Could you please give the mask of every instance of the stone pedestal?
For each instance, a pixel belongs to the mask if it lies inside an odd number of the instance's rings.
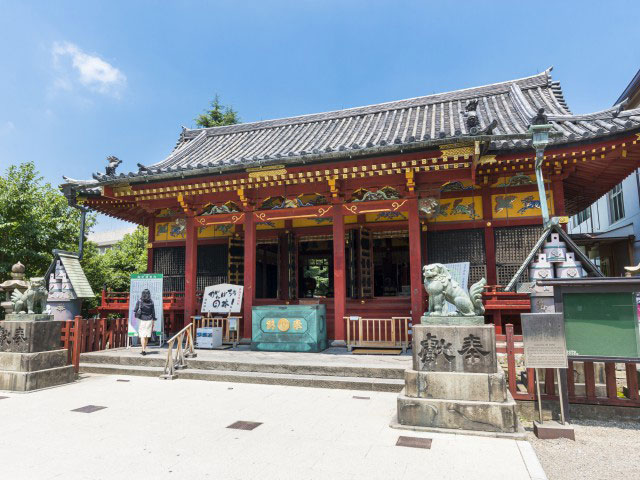
[[[413,369],[405,371],[405,387],[398,397],[398,423],[403,426],[425,429],[449,429],[506,434],[519,434],[516,405],[507,388],[505,375],[497,361],[494,329],[493,325],[484,325],[484,317],[423,317],[435,323],[413,326]],[[439,318],[448,324],[435,324]]]
[[[0,390],[29,391],[72,382],[74,378],[73,366],[67,364],[68,355],[67,350],[60,347],[61,323],[53,320],[53,316],[36,314],[9,314],[4,321],[0,322]]]

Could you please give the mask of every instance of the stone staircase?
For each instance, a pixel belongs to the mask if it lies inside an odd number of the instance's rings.
[[[298,358],[295,362],[280,360],[265,362],[252,360],[250,354],[245,358],[238,354],[233,360],[227,358],[217,359],[208,351],[208,358],[187,359],[187,369],[177,370],[178,378],[236,383],[250,383],[371,391],[400,392],[404,386],[404,363],[397,366],[373,365],[364,361],[362,365],[332,363],[323,362],[321,354],[301,354],[309,356],[307,360]],[[111,351],[86,353],[81,355],[80,364],[80,373],[148,376],[160,377],[163,372],[166,350],[156,355],[143,356],[127,354],[118,355]],[[353,361],[353,356],[344,356],[349,360]]]

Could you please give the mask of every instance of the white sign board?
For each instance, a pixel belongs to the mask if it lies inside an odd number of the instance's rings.
[[[220,284],[206,287],[204,291],[202,305],[202,313],[239,313],[242,306],[243,290],[243,286],[228,284]]]
[[[148,290],[150,294],[150,299],[153,304],[153,308],[155,316],[154,327],[154,331],[158,336],[162,335],[163,329],[163,274],[132,274],[131,278],[129,302],[128,333],[129,336],[138,336],[139,319],[136,315],[136,308],[143,300],[142,295],[145,290]]]
[[[563,313],[522,313],[521,320],[524,349],[524,363],[526,368],[568,368],[568,364]]]
[[[217,348],[222,346],[222,327],[205,327],[203,328],[198,328],[196,331],[196,348],[209,348],[207,349]]]
[[[464,291],[468,291],[468,285],[470,266],[470,262],[461,262],[457,263],[449,263],[443,265],[447,268],[451,275],[452,279],[456,281]],[[443,314],[451,313],[457,310],[453,304],[446,302],[443,309]]]

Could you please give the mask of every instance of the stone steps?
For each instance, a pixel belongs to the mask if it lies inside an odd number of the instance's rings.
[[[400,392],[404,386],[404,380],[396,378],[383,378],[356,376],[324,375],[316,374],[284,373],[210,369],[190,368],[175,371],[179,379],[188,379],[225,382],[282,385],[321,388],[343,389],[369,391]],[[80,362],[80,373],[86,373],[118,375],[159,376],[163,373],[164,361],[160,367],[155,361],[148,365]]]
[[[227,360],[201,359],[196,357],[195,359],[187,359],[188,369],[207,371],[223,371],[228,372],[274,374],[343,377],[351,377],[367,379],[383,379],[403,381],[405,368],[390,367],[332,364],[308,361],[304,363],[300,362],[266,362],[244,361],[240,359],[232,361]],[[123,355],[101,354],[96,352],[89,354],[82,354],[81,359],[81,364],[93,364],[121,366],[164,367],[165,363],[165,355],[151,355],[144,357],[137,355]]]

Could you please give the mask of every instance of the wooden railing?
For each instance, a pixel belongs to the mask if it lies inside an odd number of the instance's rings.
[[[638,390],[638,375],[637,364],[633,361],[609,361],[603,362],[585,361],[570,357],[568,372],[568,391],[570,403],[640,407],[640,394]],[[514,335],[513,324],[506,324],[506,335],[496,335],[497,353],[507,353],[507,373],[509,389],[513,397],[517,400],[535,400],[535,383],[534,370],[517,366],[516,355],[523,354],[522,335]],[[554,376],[553,369],[542,370],[541,381],[543,388],[542,395],[543,399],[558,399],[557,386]],[[619,381],[616,375],[616,365],[624,365],[624,378]],[[596,375],[596,366],[601,373],[601,377]],[[499,345],[504,342],[504,346]]]
[[[81,353],[124,347],[127,345],[128,324],[126,319],[122,318],[112,319],[100,318],[102,319],[82,319],[79,315],[72,321],[61,322],[61,347],[68,350],[68,360],[74,367],[77,374],[79,367],[79,361]]]
[[[235,348],[238,344],[240,340],[239,335],[239,331],[242,317],[238,316],[224,317],[212,317],[192,316],[193,331],[192,334],[195,338],[196,330],[199,328],[216,327],[222,327],[222,338],[223,344],[231,344]],[[236,319],[236,330],[230,330],[230,319]]]
[[[166,360],[163,374],[159,378],[166,379],[173,379],[177,377],[175,370],[187,367],[186,358],[193,358],[197,357],[194,346],[193,335],[193,324],[190,323],[182,329],[166,342],[168,346]],[[174,346],[177,347],[174,354]],[[183,348],[183,341],[185,344]]]
[[[403,352],[406,352],[410,344],[411,317],[367,318],[348,316],[344,317],[347,349],[350,351],[355,347],[396,348],[401,348]]]

